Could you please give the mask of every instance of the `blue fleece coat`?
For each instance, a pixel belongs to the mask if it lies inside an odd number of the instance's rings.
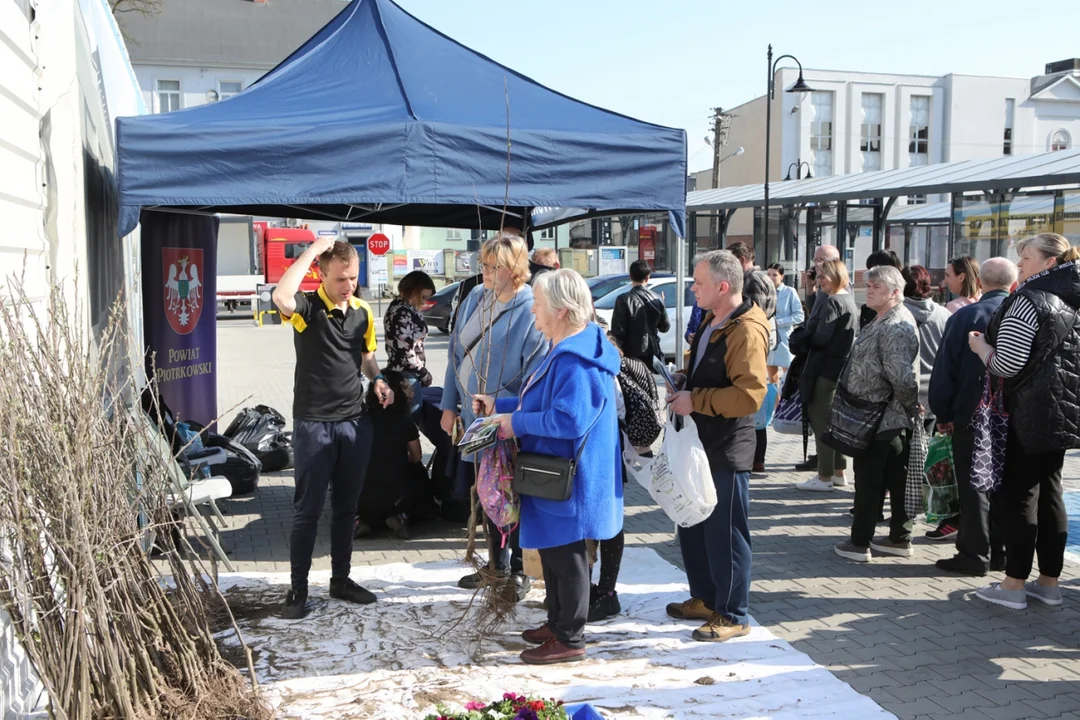
[[[515,296],[507,306],[505,315],[499,318],[470,351],[476,366],[487,366],[487,382],[484,392],[500,398],[516,399],[526,380],[544,359],[548,343],[536,328],[532,311],[533,297],[532,288],[526,285]],[[465,298],[450,338],[450,355],[445,376],[440,409],[459,413],[466,428],[476,419],[472,409],[472,396],[479,392],[477,373],[465,378],[459,378],[458,373],[465,356],[465,348],[460,340],[459,334],[478,307],[485,288],[480,284]]]
[[[506,399],[496,400],[496,410],[501,413],[512,412],[512,425],[523,451],[572,458],[576,455],[584,436],[589,432],[576,469],[571,499],[564,501],[552,501],[526,496],[521,497],[520,543],[522,547],[540,549],[555,547],[587,539],[601,540],[613,538],[623,527],[623,486],[614,380],[620,369],[620,356],[599,327],[591,322],[583,331],[555,345],[522,391],[520,400]]]

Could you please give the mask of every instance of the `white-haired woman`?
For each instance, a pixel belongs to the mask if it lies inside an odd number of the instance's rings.
[[[894,266],[881,265],[866,271],[867,306],[877,314],[860,333],[851,351],[847,365],[839,380],[836,404],[845,393],[862,402],[888,403],[875,434],[866,450],[854,457],[855,489],[855,509],[850,538],[834,547],[839,556],[862,562],[871,561],[871,550],[888,555],[910,557],[912,520],[906,514],[904,502],[910,434],[919,411],[919,340],[915,319],[903,303],[904,277]],[[882,508],[885,489],[890,493],[892,514],[888,537],[874,539],[874,533]]]
[[[547,343],[535,323],[532,312],[533,290],[527,283],[530,277],[527,245],[520,236],[504,232],[484,243],[480,252],[483,283],[472,290],[463,302],[450,338],[449,361],[445,375],[441,405],[443,430],[453,438],[459,414],[464,426],[468,427],[475,420],[471,397],[480,392],[502,398],[516,398],[525,380],[538,366],[545,354]],[[523,559],[516,530],[510,533],[505,547],[500,547],[501,530],[488,520],[489,567],[498,575],[511,575],[518,601],[524,598],[530,584],[523,571]],[[471,456],[458,463],[454,486],[455,495],[462,496],[476,477]],[[482,573],[473,573],[460,578],[459,587],[475,589],[485,583]]]
[[[584,629],[588,613],[590,589],[586,539],[606,540],[622,531],[623,489],[614,382],[620,368],[619,354],[593,320],[591,294],[583,278],[573,270],[563,269],[544,273],[534,281],[536,326],[552,345],[538,370],[530,377],[516,400],[477,395],[474,410],[478,413],[502,412],[500,435],[519,438],[522,451],[577,460],[571,498],[562,502],[527,496],[521,498],[520,538],[523,547],[538,548],[542,559],[548,603],[548,620],[543,626],[523,632],[523,639],[539,646],[520,653],[523,661],[534,665],[580,660],[585,654]]]
[[[991,320],[985,337],[977,332],[970,333],[969,346],[985,363],[996,386],[1000,377],[1009,421],[1002,486],[993,496],[1003,514],[1006,549],[1006,579],[977,590],[978,598],[1013,609],[1026,609],[1028,596],[1054,607],[1063,603],[1059,582],[1068,535],[1068,519],[1062,495],[1062,470],[1065,450],[1080,447],[1080,299],[1080,250],[1059,234],[1042,234],[1022,240],[1017,246],[1019,279],[1017,290],[1003,302]],[[1037,552],[1039,569],[1038,580],[1026,583]]]

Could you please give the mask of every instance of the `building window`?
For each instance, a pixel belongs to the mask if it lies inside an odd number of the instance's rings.
[[[910,205],[927,204],[927,197],[924,193],[920,195],[912,195],[908,196],[907,200],[907,204]]]
[[[446,229],[446,241],[460,241],[463,239],[461,230],[455,229]]]
[[[218,91],[219,99],[222,100],[232,97],[238,94],[242,91],[242,82],[236,81],[222,81],[218,83]]]
[[[182,105],[181,97],[181,84],[179,80],[156,80],[157,110],[158,113],[165,113],[181,109]]]
[[[540,232],[540,240],[550,240],[552,241],[556,239],[556,228],[553,227],[545,229]]]
[[[861,97],[861,107],[862,115],[860,149],[862,156],[862,171],[868,171],[882,170],[881,144],[882,138],[882,113],[884,96],[882,94],[864,93]]]
[[[832,149],[833,143],[833,93],[829,91],[813,91],[811,99],[812,114],[811,127],[811,148],[813,170],[815,177],[824,177],[832,175],[833,169]]]
[[[1013,131],[1015,99],[1006,99],[1005,104],[1005,122],[1003,138],[1003,154],[1009,156],[1013,154]]]
[[[1057,131],[1051,136],[1050,143],[1050,150],[1055,151],[1066,150],[1070,148],[1071,144],[1071,138],[1068,132],[1062,129]]]
[[[928,150],[929,146],[929,132],[930,98],[926,96],[911,96],[910,101],[909,140],[909,164],[913,167],[925,166],[929,164]]]

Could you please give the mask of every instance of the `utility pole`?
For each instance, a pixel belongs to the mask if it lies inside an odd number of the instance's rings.
[[[712,180],[711,187],[715,189],[719,187],[719,179],[722,154],[722,149],[728,142],[728,131],[733,115],[724,113],[722,107],[715,107],[713,117],[713,136],[712,145],[714,153],[712,171]],[[710,243],[718,240],[717,232],[718,226],[715,211],[712,212],[709,225]]]

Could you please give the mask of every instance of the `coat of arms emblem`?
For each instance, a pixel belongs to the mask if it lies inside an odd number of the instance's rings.
[[[183,335],[189,334],[196,326],[200,318],[203,303],[202,290],[203,250],[196,248],[162,248],[162,259],[164,275],[165,313],[171,328],[177,333]]]

